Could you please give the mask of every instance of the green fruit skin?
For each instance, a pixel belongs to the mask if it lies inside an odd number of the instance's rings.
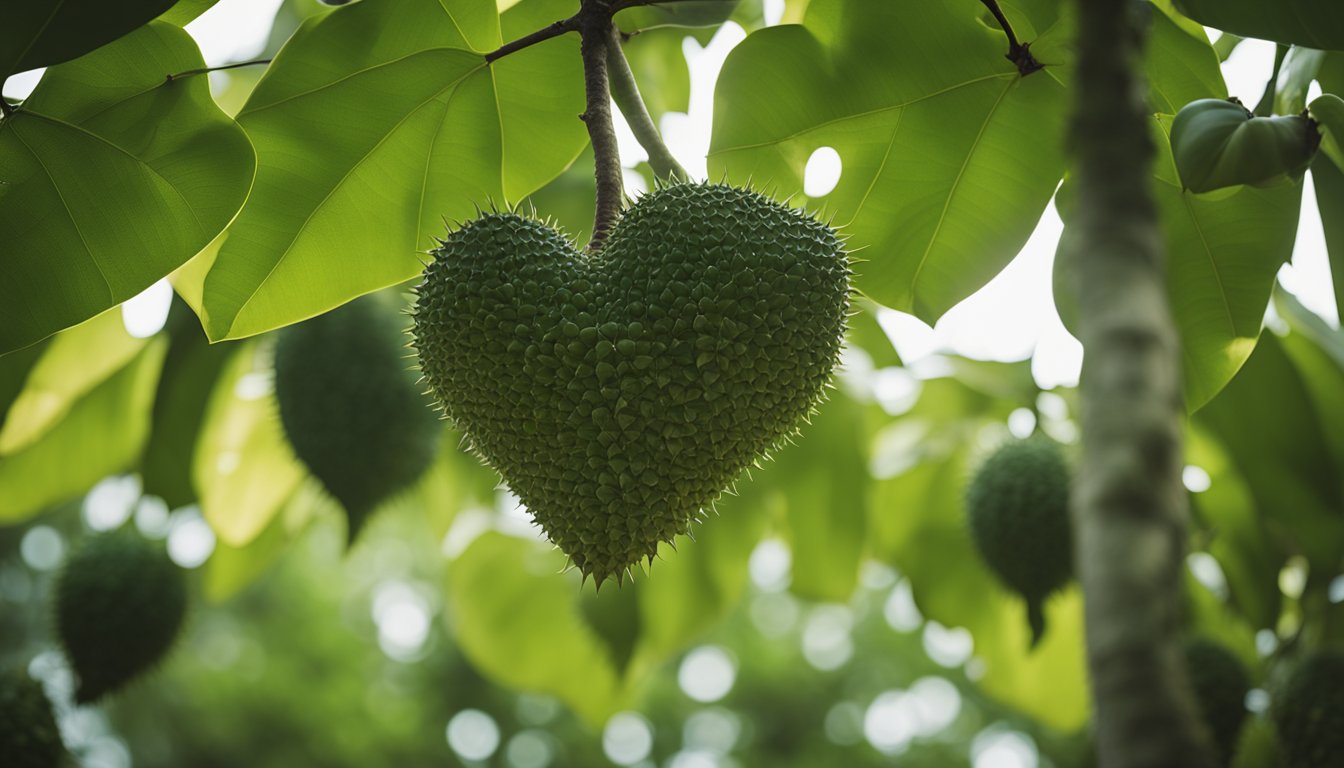
[[[1048,438],[1034,437],[1005,443],[982,463],[968,487],[966,498],[969,530],[974,543],[987,564],[1005,584],[1036,604],[1066,584],[1072,576],[1072,541],[1069,505],[1071,470],[1060,446]]]
[[[1174,159],[1184,187],[1195,192],[1206,192],[1226,187],[1244,184],[1265,186],[1286,180],[1300,179],[1314,155],[1320,139],[1313,122],[1301,116],[1255,117],[1239,103],[1221,99],[1201,99],[1188,104],[1179,111],[1172,124],[1171,143]]]
[[[443,427],[428,398],[423,395],[410,359],[404,317],[380,296],[366,296],[281,332],[275,348],[275,392],[283,428],[298,457],[348,513],[348,538],[352,541],[371,512],[384,500],[415,483],[434,460]]]
[[[75,700],[87,704],[121,687],[156,664],[171,648],[183,622],[188,599],[184,572],[169,559],[161,543],[152,542],[129,530],[89,538],[72,556],[60,574],[56,588],[56,629],[65,653],[79,681]]]
[[[838,358],[849,301],[849,264],[833,229],[751,191],[724,185],[684,184],[657,189],[626,210],[600,253],[579,253],[571,241],[541,222],[512,214],[487,214],[447,236],[426,271],[415,312],[415,345],[432,391],[477,452],[503,476],[553,542],[598,583],[656,554],[658,544],[682,533],[746,467],[784,439],[816,404]]]
[[[1326,650],[1307,657],[1298,663],[1280,689],[1275,693],[1271,712],[1277,728],[1281,746],[1291,768],[1338,768],[1344,765],[1344,653]]]
[[[1229,765],[1234,754],[1241,728],[1247,715],[1245,699],[1251,688],[1250,677],[1245,667],[1239,659],[1220,644],[1204,639],[1195,639],[1185,645],[1186,665],[1193,693],[1205,723],[1208,727],[1218,753],[1218,765]]]
[[[0,766],[7,768],[55,768],[62,765],[66,754],[51,704],[39,683],[21,672],[7,671],[0,674]]]

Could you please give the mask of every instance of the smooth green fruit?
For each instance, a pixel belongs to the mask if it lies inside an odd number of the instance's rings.
[[[1308,656],[1298,663],[1274,698],[1272,712],[1280,742],[1291,768],[1324,768],[1344,765],[1344,653],[1327,651]]]
[[[1237,100],[1201,99],[1188,104],[1179,111],[1172,124],[1170,140],[1175,163],[1184,187],[1195,192],[1205,192],[1242,184],[1265,186],[1284,181],[1295,181],[1301,178],[1315,154],[1320,138],[1314,122],[1302,116],[1256,117]]]
[[[182,625],[187,602],[187,590],[183,571],[170,560],[162,543],[147,540],[131,529],[92,537],[72,555],[60,575],[56,588],[56,623],[58,636],[78,680],[76,702],[89,703],[119,688],[157,663],[169,651]]]
[[[969,530],[974,543],[988,565],[1003,582],[1026,599],[1033,647],[1044,632],[1043,601],[1053,592],[1063,587],[1072,576],[1072,538],[1069,511],[1070,468],[1059,444],[1042,436],[1006,443],[983,462],[970,483],[966,498]]]
[[[1237,657],[1220,644],[1204,639],[1195,639],[1185,645],[1186,664],[1192,690],[1201,713],[1218,750],[1218,765],[1228,765],[1234,753],[1241,728],[1247,714],[1245,699],[1251,688],[1250,677],[1245,667]]]
[[[275,351],[275,393],[284,430],[300,460],[346,510],[348,539],[352,542],[369,515],[386,499],[413,484],[433,462],[442,428],[429,400],[422,393],[411,365],[402,315],[380,296],[366,296],[281,332]]]
[[[419,290],[414,332],[422,368],[435,396],[481,456],[497,470],[553,541],[585,575],[601,582],[656,554],[658,544],[684,532],[740,473],[787,437],[820,398],[839,354],[849,302],[849,263],[832,228],[751,191],[723,185],[685,184],[662,188],[642,197],[624,213],[601,252],[579,253],[573,243],[544,223],[510,213],[484,215],[455,231],[436,249]]]
[[[0,673],[0,764],[6,768],[56,768],[62,764],[65,754],[65,750],[50,702],[40,684],[24,673],[10,671]]]

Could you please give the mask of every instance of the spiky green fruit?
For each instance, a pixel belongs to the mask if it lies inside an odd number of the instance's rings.
[[[61,765],[65,754],[65,750],[50,702],[40,684],[25,674],[15,671],[0,672],[0,764],[9,768],[55,768]]]
[[[1282,748],[1292,768],[1321,768],[1344,765],[1344,652],[1326,651],[1307,656],[1297,664],[1274,697],[1272,711]]]
[[[371,512],[386,499],[413,484],[433,462],[442,428],[429,400],[422,393],[411,364],[402,314],[380,296],[366,296],[281,332],[275,350],[275,393],[284,430],[298,457],[346,511],[348,539],[352,542]]]
[[[1220,644],[1203,638],[1190,641],[1185,646],[1186,666],[1192,690],[1200,711],[1214,741],[1219,766],[1229,764],[1234,753],[1241,728],[1247,714],[1245,699],[1251,687],[1250,675],[1240,660]]]
[[[1072,576],[1072,538],[1068,507],[1071,470],[1059,444],[1043,436],[1005,443],[982,463],[968,487],[966,499],[970,535],[984,560],[1003,583],[1026,598],[1033,647],[1044,632],[1043,602],[1050,594],[1064,586]]]
[[[182,625],[187,603],[187,591],[184,572],[169,559],[162,543],[148,540],[129,528],[118,532],[94,536],[77,549],[61,571],[56,588],[56,626],[59,638],[78,681],[76,701],[89,703],[119,688],[157,663],[169,651]]]
[[[849,300],[850,269],[832,228],[754,192],[725,185],[686,184],[661,188],[641,198],[624,213],[601,251],[583,253],[549,225],[514,214],[486,214],[451,233],[436,250],[418,293],[414,332],[422,369],[437,399],[477,452],[497,470],[549,536],[583,573],[601,581],[624,572],[688,527],[742,471],[790,434],[818,402],[838,357]]]

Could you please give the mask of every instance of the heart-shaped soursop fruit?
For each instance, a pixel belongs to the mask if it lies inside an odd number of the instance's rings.
[[[282,331],[275,350],[275,393],[284,430],[299,459],[346,510],[348,542],[353,542],[369,515],[386,499],[413,484],[433,462],[442,426],[429,400],[423,395],[408,357],[403,313],[380,295],[360,297],[336,309]]]
[[[436,248],[420,289],[413,330],[424,376],[449,417],[465,432],[470,446],[497,470],[555,544],[597,584],[656,554],[658,544],[684,532],[741,472],[790,434],[819,400],[839,354],[850,297],[848,260],[832,228],[754,192],[725,185],[685,184],[660,188],[626,209],[601,251],[581,253],[570,240],[542,222],[509,213],[488,213],[453,232]]]

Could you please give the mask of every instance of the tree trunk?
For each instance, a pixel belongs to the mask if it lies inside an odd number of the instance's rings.
[[[1181,641],[1182,577],[1187,511],[1181,477],[1183,413],[1178,342],[1166,294],[1161,232],[1150,190],[1152,149],[1140,67],[1142,32],[1150,5],[1132,0],[1079,0],[1078,62],[1070,143],[1075,163],[1077,216],[1064,238],[1075,267],[1085,359],[1081,384],[1083,457],[1073,501],[1078,567],[1086,601],[1087,643],[1100,763],[1103,768],[1199,768],[1213,765],[1208,739],[1186,683]]]

